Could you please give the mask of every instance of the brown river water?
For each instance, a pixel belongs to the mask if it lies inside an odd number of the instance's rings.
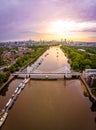
[[[85,88],[81,81],[79,79],[77,80],[66,80],[62,79],[54,80],[33,80],[31,79],[27,84],[18,97],[13,106],[8,112],[8,117],[3,126],[1,129],[4,130],[96,130],[96,109],[94,109],[94,107],[96,108],[94,105],[85,94]],[[66,72],[70,72],[70,66],[67,62],[67,59],[64,54],[60,49],[59,47],[51,47],[48,51],[43,54],[36,62],[37,62],[42,58],[44,59],[41,64],[38,68],[35,68],[34,72],[62,72],[62,71]],[[19,84],[23,79],[15,79],[1,92],[0,93],[0,109],[1,109],[5,106],[7,102],[14,92],[14,91]],[[36,66],[36,63],[35,64],[32,66]],[[44,55],[49,54],[46,56]]]

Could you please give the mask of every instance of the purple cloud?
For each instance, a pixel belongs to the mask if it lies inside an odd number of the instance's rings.
[[[77,21],[96,21],[96,14],[95,16],[96,8],[96,0],[59,0],[55,2],[56,6],[60,9],[61,17],[64,15],[65,18],[68,19],[75,19]]]
[[[34,31],[35,32],[40,32],[49,22],[49,21],[61,19],[66,21],[67,20],[79,21],[84,22],[89,21],[96,22],[96,14],[95,16],[96,8],[96,0],[22,0],[0,0],[0,40],[11,39],[17,38],[17,39],[21,37],[25,37],[25,34],[20,32],[27,32],[26,35],[26,36],[30,35],[35,35]],[[30,32],[31,30],[31,34],[29,32],[28,34],[28,30]],[[37,36],[39,35],[37,34],[36,34]],[[41,33],[43,33],[42,31]]]

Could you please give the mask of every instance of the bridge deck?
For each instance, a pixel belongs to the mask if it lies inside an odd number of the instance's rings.
[[[12,75],[23,78],[28,77],[32,78],[33,79],[57,79],[68,78],[77,77],[81,75],[81,74],[76,72],[75,74],[75,72],[71,73],[48,73],[50,72],[42,73],[26,73],[24,72],[20,73],[22,72],[19,72],[15,73]]]

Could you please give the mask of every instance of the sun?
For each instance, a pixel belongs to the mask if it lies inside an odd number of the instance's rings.
[[[76,29],[76,23],[74,21],[70,21],[56,20],[58,21],[54,21],[50,23],[48,28],[48,32],[53,34],[64,35],[66,33],[68,33],[72,31],[72,29],[73,31],[75,27]]]
[[[64,33],[63,27],[64,29],[64,25],[63,21],[59,20],[58,21],[54,21],[50,23],[49,27],[48,32],[54,34],[60,34],[60,35]]]
[[[52,22],[51,29],[52,32],[55,33],[63,33],[64,32],[63,27],[64,29],[64,22],[59,20],[59,21]]]

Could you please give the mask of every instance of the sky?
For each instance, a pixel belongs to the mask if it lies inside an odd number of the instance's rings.
[[[96,0],[0,0],[0,41],[19,40],[29,40],[27,39],[36,40],[55,40],[65,39],[79,41],[96,41]]]

